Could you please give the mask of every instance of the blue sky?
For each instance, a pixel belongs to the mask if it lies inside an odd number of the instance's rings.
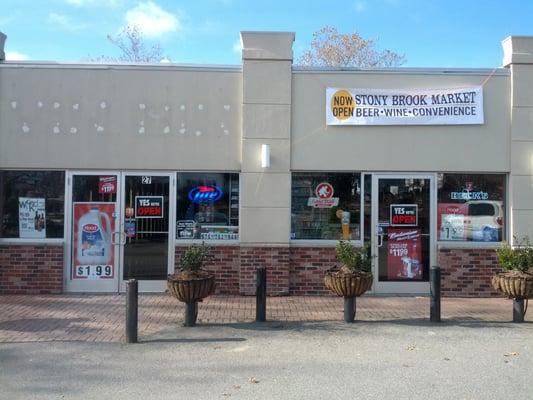
[[[407,63],[403,66],[416,67],[500,67],[502,57],[501,40],[510,35],[533,35],[533,1],[529,0],[462,0],[432,1],[428,0],[284,1],[211,0],[183,1],[155,0],[151,1],[115,0],[0,0],[0,30],[7,34],[6,50],[8,59],[78,61],[102,55],[113,56],[119,53],[106,39],[106,34],[116,34],[126,24],[137,24],[144,30],[148,42],[159,42],[172,62],[223,64],[240,64],[239,31],[246,30],[294,31],[296,35],[294,49],[296,59],[308,45],[313,33],[325,25],[335,26],[341,32],[358,31],[363,37],[378,39],[380,49],[387,48],[406,55]]]

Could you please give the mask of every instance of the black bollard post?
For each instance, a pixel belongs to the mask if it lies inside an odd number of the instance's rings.
[[[135,279],[131,279],[126,282],[126,343],[137,343],[138,339],[138,281]]]
[[[524,299],[513,299],[513,322],[517,322],[520,323],[524,322]]]
[[[256,270],[256,322],[266,322],[266,308],[267,286],[267,282],[266,267],[258,267]]]
[[[197,301],[192,303],[186,303],[185,306],[185,317],[184,326],[187,327],[192,327],[196,326],[197,315],[198,309],[198,305]]]
[[[430,322],[441,322],[441,270],[439,266],[432,266],[430,269]]]
[[[348,323],[350,323],[354,322],[355,318],[356,310],[356,297],[344,297],[344,321]]]

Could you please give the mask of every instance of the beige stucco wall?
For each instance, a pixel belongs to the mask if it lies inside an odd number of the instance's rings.
[[[415,71],[407,69],[377,72],[358,71],[342,72],[322,72],[296,71],[293,75],[291,145],[291,169],[296,170],[428,171],[467,171],[506,172],[510,170],[510,77],[506,70],[496,70],[492,73],[425,71]],[[390,88],[420,89],[461,87],[484,85],[484,111],[485,121],[484,125],[410,126],[326,126],[325,113],[325,93],[327,87],[364,88]]]
[[[54,168],[202,170],[240,170],[242,125],[242,76],[240,67],[214,68],[207,67],[149,66],[74,66],[54,64],[43,65],[29,64],[5,64],[0,67],[0,168]]]
[[[243,47],[243,132],[242,147],[240,235],[241,244],[287,244],[290,236],[290,142],[292,45],[294,40],[294,34],[285,32],[241,32]],[[271,146],[270,168],[262,168],[260,156],[262,144],[267,144]]]
[[[525,236],[533,239],[533,37],[524,37],[517,36],[508,38],[502,42],[504,50],[504,63],[511,72],[511,80],[510,85],[512,94],[510,115],[512,119],[511,142],[511,165],[510,188],[512,224],[511,229],[511,241],[515,238],[521,239]]]

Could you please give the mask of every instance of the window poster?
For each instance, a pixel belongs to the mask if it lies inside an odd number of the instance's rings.
[[[23,238],[42,239],[46,238],[46,223],[45,200],[44,198],[35,198],[19,197],[19,237]]]
[[[450,241],[457,240],[459,241],[466,240],[465,228],[466,216],[468,216],[468,204],[440,203],[438,205],[438,221],[437,219],[439,234],[439,240],[446,240]]]
[[[72,275],[73,279],[112,279],[114,276],[114,247],[112,243],[112,235],[115,230],[115,203],[73,203],[73,240]]]
[[[422,275],[423,267],[422,263],[421,238],[419,229],[395,228],[388,228],[388,235],[387,249],[388,255],[388,279],[393,280],[422,280]]]

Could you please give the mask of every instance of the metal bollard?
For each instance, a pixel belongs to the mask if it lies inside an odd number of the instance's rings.
[[[184,326],[187,327],[192,327],[196,326],[196,323],[198,311],[198,305],[197,301],[192,303],[186,303],[185,306],[185,317]]]
[[[138,343],[138,281],[135,279],[131,279],[126,282],[126,339],[126,343]]]
[[[266,267],[258,267],[256,270],[256,322],[266,322],[266,308],[267,286],[267,280]]]
[[[513,299],[513,322],[521,323],[524,322],[524,299]]]
[[[441,270],[439,266],[432,266],[430,269],[430,322],[441,322]]]
[[[356,309],[356,297],[344,297],[344,321],[348,323],[353,323],[355,319]]]

